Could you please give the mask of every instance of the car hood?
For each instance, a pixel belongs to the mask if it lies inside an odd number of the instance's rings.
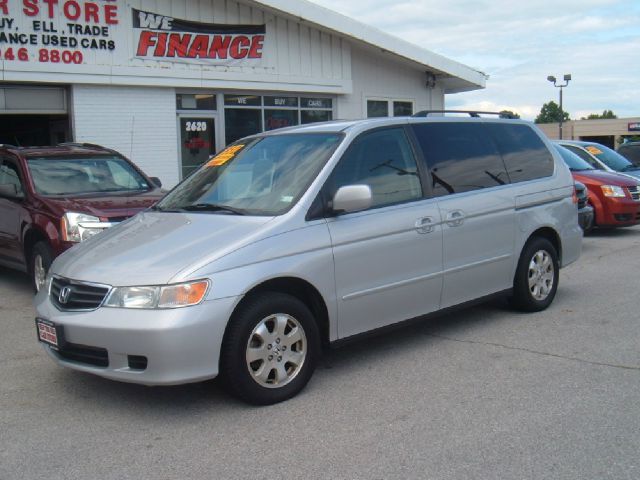
[[[199,213],[175,213],[146,211],[72,248],[56,259],[51,269],[51,273],[72,279],[116,286],[137,285],[156,285],[170,283],[175,275],[191,265],[201,264],[204,258],[210,262],[256,240],[263,232],[263,228],[273,217],[251,217],[223,214]]]
[[[629,176],[634,178],[635,179],[640,179],[640,170],[633,170],[631,171],[619,172],[620,174]]]
[[[599,170],[586,170],[584,171],[573,171],[572,173],[575,179],[584,183],[589,184],[598,183],[603,185],[630,186],[636,185],[640,182],[635,178],[631,178],[625,174],[611,172],[607,172]]]
[[[66,212],[72,212],[85,213],[103,218],[116,218],[129,217],[154,204],[164,196],[164,192],[159,189],[156,189],[145,192],[108,194],[101,194],[100,196],[84,197],[69,197],[59,198],[47,197],[44,201],[61,216]]]

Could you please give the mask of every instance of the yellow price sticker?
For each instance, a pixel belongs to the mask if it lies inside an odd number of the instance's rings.
[[[601,150],[594,146],[588,146],[584,148],[590,153],[594,155],[602,154],[603,153]]]
[[[241,144],[228,147],[218,154],[209,160],[206,165],[208,167],[222,166],[235,157],[240,150],[244,148],[245,145]]]

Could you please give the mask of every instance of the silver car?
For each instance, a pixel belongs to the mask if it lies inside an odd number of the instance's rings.
[[[263,405],[283,401],[298,393],[308,383],[323,347],[456,306],[498,295],[508,295],[516,307],[529,312],[545,309],[556,295],[559,269],[579,258],[582,240],[571,174],[535,126],[524,121],[480,118],[429,117],[321,123],[273,131],[240,140],[217,154],[154,207],[66,252],[53,263],[47,287],[36,296],[38,338],[59,365],[117,380],[152,385],[168,385],[199,381],[223,375],[231,392],[249,402]]]

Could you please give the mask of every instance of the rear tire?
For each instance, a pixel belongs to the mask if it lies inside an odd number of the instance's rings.
[[[35,244],[32,250],[29,264],[32,284],[34,290],[37,294],[45,285],[45,280],[53,260],[52,250],[46,241],[40,241]]]
[[[273,292],[265,292],[248,299],[245,303],[241,304],[230,320],[223,342],[220,361],[221,375],[228,389],[232,394],[249,403],[260,405],[268,405],[284,401],[296,395],[306,386],[316,366],[320,351],[320,336],[314,316],[306,305],[296,298],[286,294]]]
[[[556,294],[559,277],[559,268],[558,255],[556,250],[549,240],[539,237],[534,237],[525,245],[520,258],[514,279],[513,294],[511,302],[514,307],[522,311],[535,312],[546,309],[552,302]]]

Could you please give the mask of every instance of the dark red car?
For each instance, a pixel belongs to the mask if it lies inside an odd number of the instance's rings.
[[[595,215],[594,226],[599,227],[607,227],[630,226],[640,223],[640,181],[636,178],[624,174],[608,172],[594,169],[590,164],[572,152],[561,146],[556,144],[556,148],[571,171],[574,179],[587,186],[589,193],[589,203],[593,206]]]
[[[44,283],[49,266],[55,257],[72,246],[130,217],[152,205],[164,195],[159,180],[147,176],[131,162],[116,151],[90,144],[64,144],[54,147],[19,147],[0,145],[0,265],[26,272],[32,276],[34,287],[37,291]]]

